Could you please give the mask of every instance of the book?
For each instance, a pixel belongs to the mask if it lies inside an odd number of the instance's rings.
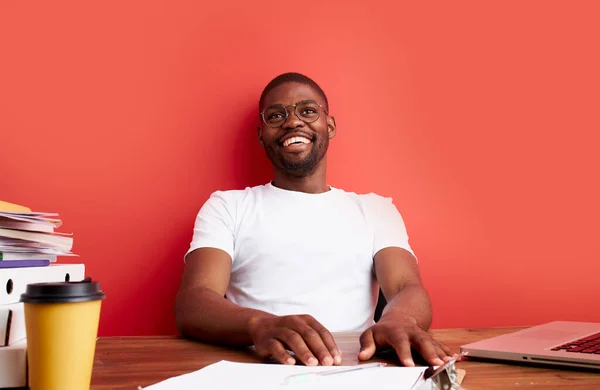
[[[31,212],[31,209],[27,207],[20,205],[0,200],[0,211],[7,212]]]
[[[19,302],[13,304],[0,306],[0,347],[10,346],[26,338],[26,332],[24,310],[23,303]]]
[[[1,240],[0,242],[4,241],[8,243],[15,240],[19,240],[43,244],[52,247],[56,247],[68,251],[72,250],[73,238],[67,235],[56,233],[45,233],[25,231],[2,228],[0,228],[0,237],[8,238],[8,240]]]
[[[50,265],[50,260],[14,260],[12,261],[0,261],[0,268],[14,268],[35,267],[42,267]]]
[[[41,224],[52,226],[56,228],[62,226],[62,221],[57,218],[60,215],[57,213],[33,212],[8,212],[0,210],[0,220],[9,220],[21,222]]]
[[[85,277],[85,268],[84,264],[54,264],[44,267],[22,268],[0,268],[0,305],[10,304],[19,302],[21,294],[25,292],[27,284],[34,283],[49,282],[82,281]]]
[[[10,346],[0,348],[0,388],[8,388],[23,387],[27,386],[27,344],[27,340],[25,339]]]
[[[24,252],[4,252],[0,251],[0,261],[7,261],[30,260],[47,260],[51,262],[56,262],[58,256],[51,254],[40,253]]]
[[[5,228],[21,230],[42,232],[49,233],[54,233],[54,226],[52,223],[42,222],[28,222],[15,220],[8,218],[4,217],[0,217],[0,228]]]
[[[64,251],[58,248],[50,248],[42,246],[41,244],[29,243],[28,244],[19,246],[19,244],[11,243],[7,243],[3,241],[0,236],[0,252],[4,253],[23,254],[42,254],[58,256],[79,256],[69,251]]]

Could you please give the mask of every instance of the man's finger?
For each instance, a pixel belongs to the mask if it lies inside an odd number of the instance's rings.
[[[411,339],[413,346],[429,364],[437,366],[445,364],[440,357],[436,348],[437,346],[434,340],[430,336],[423,332],[425,334],[421,334],[413,335]]]
[[[280,341],[275,339],[271,339],[265,347],[256,346],[257,353],[264,357],[271,356],[275,359],[282,364],[291,365],[295,365],[296,361],[286,350]]]
[[[321,337],[320,333],[308,325],[306,325],[297,331],[302,337],[310,350],[317,358],[322,365],[327,366],[333,365],[334,361],[333,357],[330,353],[329,350]]]
[[[278,338],[286,345],[287,345],[288,349],[292,350],[298,359],[304,364],[308,366],[315,366],[319,364],[319,362],[315,357],[300,334],[290,329],[282,330],[281,334]]]
[[[452,357],[447,354],[446,353],[439,344],[438,346],[437,344],[436,349],[437,353],[440,358],[445,362],[448,362]]]
[[[412,358],[411,350],[411,346],[408,337],[401,337],[391,343],[398,356],[400,361],[404,366],[409,367],[414,367],[415,364]]]
[[[451,349],[447,346],[444,344],[440,342],[438,342],[438,343],[440,347],[445,353],[446,355],[451,356],[452,354]]]
[[[333,359],[333,364],[337,365],[341,364],[342,358],[342,352],[338,347],[332,334],[321,324],[317,320],[312,317],[307,317],[307,323],[314,329],[319,333],[321,339],[325,345]]]
[[[362,333],[360,337],[360,351],[358,355],[358,359],[362,361],[370,359],[374,355],[376,351],[376,346],[372,330],[368,329]]]

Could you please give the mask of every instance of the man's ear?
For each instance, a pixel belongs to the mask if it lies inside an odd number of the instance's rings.
[[[328,116],[327,121],[328,133],[329,139],[333,138],[336,134],[336,127],[335,118],[332,116]]]
[[[260,145],[263,146],[264,146],[262,136],[262,128],[263,127],[259,126],[257,128],[257,133]]]

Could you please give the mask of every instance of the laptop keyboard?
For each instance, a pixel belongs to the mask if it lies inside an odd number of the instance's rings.
[[[596,333],[596,334],[570,342],[554,348],[552,348],[552,351],[561,351],[581,353],[588,354],[600,354],[600,333]]]

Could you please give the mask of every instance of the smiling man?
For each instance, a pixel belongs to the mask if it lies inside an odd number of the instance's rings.
[[[411,347],[418,351],[429,364],[438,365],[449,359],[450,351],[427,334],[431,321],[430,302],[421,282],[416,259],[410,246],[402,217],[390,199],[373,194],[355,194],[328,185],[326,174],[328,144],[336,133],[335,118],[330,114],[326,93],[311,79],[298,73],[286,73],[275,78],[265,87],[259,102],[258,138],[273,166],[273,180],[264,185],[238,190],[214,192],[198,213],[175,306],[177,326],[183,335],[200,340],[237,346],[254,345],[261,356],[274,358],[284,364],[302,363],[308,365],[336,365],[341,363],[341,354],[330,332],[345,331],[361,331],[359,360],[369,360],[377,350],[393,347],[403,365],[412,366]],[[388,303],[376,324],[373,316],[380,287]]]

